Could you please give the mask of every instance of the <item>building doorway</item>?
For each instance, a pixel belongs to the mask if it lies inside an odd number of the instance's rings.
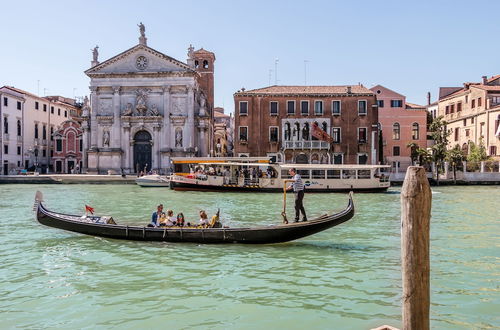
[[[72,174],[74,173],[75,161],[73,160],[68,160],[67,163],[67,173],[70,174],[70,173]]]
[[[4,175],[8,175],[9,173],[8,174],[9,170],[9,167],[8,162],[5,162],[3,165],[3,171]]]
[[[56,170],[55,168],[56,173],[62,173],[62,162],[60,161],[56,161]]]
[[[136,133],[134,137],[134,147],[133,151],[134,157],[134,165],[136,173],[143,171],[146,173],[151,170],[152,156],[151,136],[149,132],[143,130]]]

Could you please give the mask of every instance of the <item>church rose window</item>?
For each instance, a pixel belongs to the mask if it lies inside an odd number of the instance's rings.
[[[143,56],[139,56],[136,60],[136,66],[139,70],[143,70],[147,68],[148,63],[148,59],[147,58]]]

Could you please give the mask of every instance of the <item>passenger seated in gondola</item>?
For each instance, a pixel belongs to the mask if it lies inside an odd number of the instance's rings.
[[[183,213],[179,213],[177,216],[176,222],[177,226],[184,227],[185,223],[185,221]]]
[[[164,226],[169,227],[174,226],[176,223],[176,219],[173,214],[173,211],[171,210],[167,210],[167,214],[162,219],[161,217],[160,226]]]
[[[165,216],[165,214],[163,211],[163,205],[161,204],[160,203],[157,207],[157,211],[153,212],[151,220],[151,223],[148,224],[148,227],[158,227],[160,218]]]
[[[199,225],[203,227],[207,227],[209,224],[208,217],[205,211],[204,210],[200,210],[199,213],[200,216]]]

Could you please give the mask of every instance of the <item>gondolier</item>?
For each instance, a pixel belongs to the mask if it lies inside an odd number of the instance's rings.
[[[303,205],[304,191],[304,185],[301,176],[297,172],[295,168],[291,168],[289,171],[290,176],[293,178],[290,181],[293,183],[286,189],[291,190],[293,189],[295,197],[295,222],[298,222],[299,220],[300,213],[302,213],[302,221],[307,221],[306,213]]]

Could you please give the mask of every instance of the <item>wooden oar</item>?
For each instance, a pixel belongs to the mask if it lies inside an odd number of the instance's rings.
[[[287,219],[286,212],[286,188],[287,180],[284,180],[284,185],[283,189],[284,193],[283,200],[283,210],[281,214],[283,218],[283,222],[284,224],[288,224],[289,223]]]

